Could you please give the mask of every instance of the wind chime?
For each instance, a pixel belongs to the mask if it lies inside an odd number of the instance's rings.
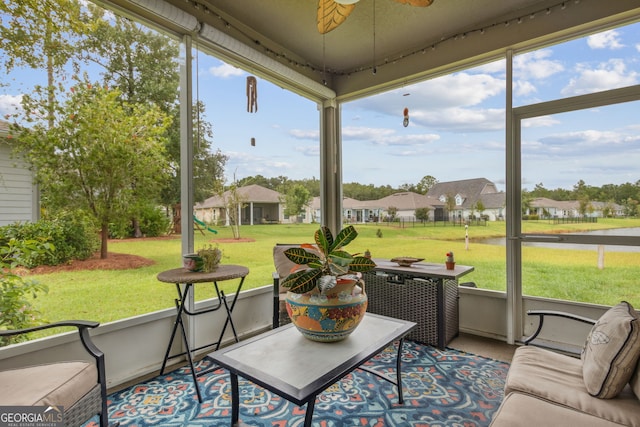
[[[247,112],[253,113],[258,111],[257,96],[257,81],[256,77],[252,76],[248,76],[246,83],[247,105]]]
[[[257,81],[256,77],[252,76],[248,76],[246,82],[247,107],[247,112],[253,113],[258,111],[257,96]],[[251,146],[255,146],[256,142],[253,136],[251,139]]]
[[[407,107],[405,107],[403,111],[403,125],[404,127],[408,127],[409,123],[409,108]],[[410,95],[410,93],[405,93],[404,92],[403,97],[406,97]]]

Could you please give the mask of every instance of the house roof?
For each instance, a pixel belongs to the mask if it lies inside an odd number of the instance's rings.
[[[189,34],[196,38],[199,48],[232,64],[237,65],[295,92],[314,99],[354,99],[395,88],[400,89],[408,84],[500,58],[509,50],[517,53],[591,32],[600,31],[610,25],[636,18],[640,12],[640,0],[611,1],[593,0],[570,1],[564,0],[436,0],[428,7],[413,7],[395,0],[359,1],[344,23],[329,33],[320,34],[316,27],[316,15],[323,2],[318,0],[96,0],[102,4],[119,9],[178,34]]]
[[[495,209],[504,208],[506,205],[506,193],[502,192],[496,193],[488,193],[480,195],[480,199],[486,210],[487,209]]]
[[[342,205],[344,209],[378,209],[382,208],[377,201],[362,201],[347,197],[344,197]],[[320,197],[315,196],[311,202],[310,207],[315,210],[320,209]]]
[[[471,209],[480,199],[486,208],[496,208],[504,206],[505,194],[498,191],[494,183],[485,178],[476,178],[463,180],[437,183],[430,188],[427,195],[435,199],[440,200],[441,196],[449,196],[453,197],[460,195],[463,199],[463,204],[455,208]]]
[[[413,192],[400,192],[385,197],[377,201],[384,209],[388,209],[390,207],[394,207],[401,211],[414,210],[420,208],[429,208],[433,210],[435,206],[441,206],[444,204],[438,200],[428,196]]]
[[[245,186],[237,189],[238,194],[245,203],[280,203],[281,194],[278,192],[261,186],[256,184]],[[229,190],[224,192],[222,197],[217,195],[209,198],[202,202],[195,205],[196,209],[216,208],[225,206],[225,200],[230,196],[231,192]]]

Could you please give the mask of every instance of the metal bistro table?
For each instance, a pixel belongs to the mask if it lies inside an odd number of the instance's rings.
[[[177,315],[159,375],[163,374],[168,360],[174,358],[187,355],[198,399],[202,404],[202,398],[196,377],[207,372],[195,373],[191,352],[215,345],[217,350],[219,348],[227,326],[231,326],[235,340],[239,342],[231,315],[245,278],[250,271],[247,267],[236,265],[220,265],[214,272],[192,272],[183,268],[179,268],[165,271],[158,274],[157,279],[162,282],[175,284],[179,298],[175,300],[177,311]],[[219,310],[223,305],[226,312],[226,319],[218,340],[215,342],[192,349],[190,349],[182,315],[195,316]],[[186,305],[190,292],[195,283],[210,283],[214,284],[218,302],[216,306],[201,310],[189,311]],[[236,291],[230,306],[223,291],[219,290],[218,282],[240,278]],[[187,351],[170,356],[170,351],[179,325],[186,350]],[[181,290],[180,284],[184,284],[184,288]]]
[[[403,337],[414,327],[416,323],[367,313],[358,327],[344,340],[331,343],[315,342],[306,338],[290,324],[275,329],[244,341],[219,350],[209,355],[217,364],[227,369],[230,373],[232,407],[231,414],[231,426],[238,426],[240,400],[238,375],[300,406],[307,404],[304,426],[311,427],[316,396],[330,386],[355,369],[365,370],[397,386],[399,403],[403,403],[401,368]],[[360,366],[398,339],[399,339],[396,363],[396,379],[390,378],[385,374]]]
[[[373,259],[377,266],[373,271],[364,274],[365,287],[368,298],[368,312],[416,322],[417,326],[406,338],[441,348],[444,348],[459,332],[458,289],[458,279],[474,270],[472,266],[455,265],[454,270],[447,270],[444,264],[417,262],[408,267],[401,267],[397,263],[382,259]]]

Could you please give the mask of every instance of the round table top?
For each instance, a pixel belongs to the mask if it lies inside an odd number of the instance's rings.
[[[168,283],[194,283],[211,282],[229,280],[239,278],[243,278],[249,273],[249,269],[247,267],[236,265],[226,265],[221,264],[214,272],[193,272],[182,268],[178,268],[165,271],[162,272],[157,275],[157,280]]]

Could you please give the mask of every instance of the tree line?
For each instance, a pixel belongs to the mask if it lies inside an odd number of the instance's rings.
[[[570,189],[561,188],[551,189],[546,189],[543,183],[537,183],[532,191],[523,190],[523,206],[535,198],[547,198],[559,201],[578,201],[580,204],[580,210],[586,212],[590,202],[596,201],[606,203],[614,203],[622,206],[627,216],[637,216],[639,213],[638,206],[640,202],[640,179],[633,183],[628,182],[621,184],[606,184],[599,187],[597,186],[588,185],[584,180],[580,180]]]
[[[579,180],[571,189],[560,188],[552,189],[546,189],[542,183],[536,184],[533,190],[522,189],[523,207],[536,198],[547,198],[558,201],[579,201],[585,204],[592,201],[615,203],[624,207],[627,215],[637,215],[640,198],[640,179],[634,183],[608,184],[599,187],[586,184],[583,180]],[[389,185],[376,186],[372,184],[363,184],[355,182],[343,183],[343,196],[362,201],[367,200],[377,200],[398,192],[411,191],[420,194],[426,194],[433,185],[440,181],[428,174],[415,184],[405,184],[396,188]],[[286,194],[290,193],[293,189],[302,187],[307,191],[310,198],[319,196],[320,190],[320,181],[316,178],[293,180],[283,176],[268,178],[261,175],[257,175],[238,180],[241,186],[255,184]],[[482,207],[475,210],[482,211]]]

